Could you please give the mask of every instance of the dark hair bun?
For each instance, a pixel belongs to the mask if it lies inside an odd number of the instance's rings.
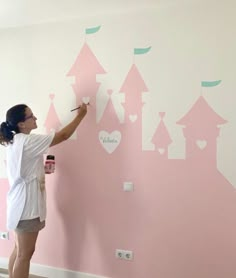
[[[2,136],[7,140],[5,141],[12,141],[13,137],[14,137],[14,133],[13,133],[11,128],[10,127],[6,122],[2,122],[1,125],[0,129],[1,129]]]

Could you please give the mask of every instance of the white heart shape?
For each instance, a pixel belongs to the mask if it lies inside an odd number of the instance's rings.
[[[207,141],[205,140],[197,140],[196,143],[198,147],[202,150],[206,147],[207,143]]]
[[[161,155],[164,154],[165,150],[164,148],[158,148],[158,150]]]
[[[133,115],[129,115],[129,118],[131,122],[135,122],[137,119],[137,114]]]
[[[117,148],[120,143],[121,139],[121,133],[119,131],[115,130],[109,134],[108,132],[104,131],[100,131],[99,134],[99,140],[105,150],[110,154]]]
[[[88,104],[90,100],[90,97],[83,97],[82,100],[83,103]]]

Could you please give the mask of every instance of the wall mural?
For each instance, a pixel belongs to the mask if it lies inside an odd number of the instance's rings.
[[[120,87],[119,94],[125,95],[121,104],[124,110],[124,119],[121,121],[117,114],[117,110],[112,100],[114,87],[104,92],[108,100],[102,116],[98,119],[96,111],[100,104],[97,94],[101,85],[96,76],[107,74],[95,53],[85,41],[67,75],[73,78],[72,91],[76,98],[75,108],[83,101],[90,104],[87,118],[78,129],[77,136],[52,149],[57,161],[57,168],[54,178],[48,177],[56,185],[56,189],[52,189],[56,207],[62,219],[62,225],[69,239],[65,252],[66,262],[61,262],[57,254],[47,259],[47,264],[56,265],[64,265],[71,269],[89,269],[97,263],[84,260],[71,260],[70,253],[87,256],[91,253],[106,256],[100,253],[108,247],[114,251],[118,246],[127,250],[133,250],[135,255],[135,272],[129,271],[118,273],[116,277],[130,278],[157,277],[234,277],[226,274],[229,264],[232,273],[236,274],[236,265],[229,258],[236,258],[236,233],[236,199],[235,190],[232,185],[217,168],[217,138],[225,135],[220,133],[221,126],[227,124],[227,120],[222,118],[211,106],[201,93],[189,111],[183,111],[183,116],[175,122],[183,132],[185,140],[185,159],[168,159],[168,149],[173,141],[164,119],[168,111],[158,111],[159,123],[150,141],[155,145],[155,150],[142,150],[142,112],[145,104],[142,95],[150,91],[135,61],[130,65]],[[45,127],[47,132],[53,129],[57,130],[61,125],[54,102],[56,94],[49,94],[51,104],[45,119]],[[89,225],[92,227],[89,242],[94,245],[95,233],[102,245],[101,249],[83,249],[85,235]],[[135,195],[128,198],[120,193],[123,182],[133,182]],[[136,61],[141,56],[145,57],[152,50],[151,45],[132,49]],[[96,265],[100,273],[110,273],[105,268],[110,264],[114,272],[114,257],[106,257],[106,264]],[[205,88],[220,86],[222,80],[203,80],[200,85]],[[85,29],[86,37],[98,32],[102,26]],[[50,227],[50,232],[58,234],[58,227]],[[206,271],[205,265],[215,265]],[[6,179],[1,179],[0,182],[6,184]],[[71,193],[68,197],[68,187]],[[183,261],[185,267],[180,267]],[[177,276],[170,276],[177,272]],[[78,217],[76,222],[74,216]]]

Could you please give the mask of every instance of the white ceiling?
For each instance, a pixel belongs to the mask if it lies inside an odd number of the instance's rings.
[[[93,16],[101,14],[127,12],[131,10],[140,10],[154,7],[164,0],[0,0],[0,28],[5,28],[29,25],[53,21],[71,19],[77,17]]]

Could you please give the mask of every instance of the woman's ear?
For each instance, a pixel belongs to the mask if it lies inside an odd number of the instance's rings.
[[[24,122],[20,122],[16,125],[18,126],[19,130],[23,130],[25,127],[25,126]]]

